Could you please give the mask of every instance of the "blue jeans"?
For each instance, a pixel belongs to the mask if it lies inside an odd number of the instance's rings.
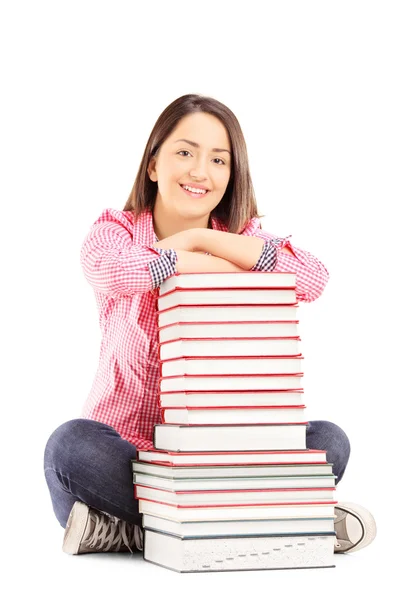
[[[134,499],[131,460],[136,458],[136,447],[121,437],[113,427],[90,419],[74,419],[63,424],[54,431],[47,442],[44,455],[44,468],[46,481],[50,492],[54,512],[61,526],[65,528],[69,514],[75,501],[79,500],[84,503],[128,522],[141,525],[142,517],[138,510],[138,500]],[[336,476],[336,486],[342,478],[348,462],[350,453],[350,444],[346,434],[340,427],[328,421],[309,421],[306,433],[306,448],[327,450],[327,461],[333,464],[333,472]]]

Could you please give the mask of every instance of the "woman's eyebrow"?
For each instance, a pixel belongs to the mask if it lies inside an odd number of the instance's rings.
[[[198,143],[185,139],[179,139],[172,143],[182,142],[180,141],[182,141],[187,143],[197,148],[201,147],[200,146]],[[227,152],[230,154],[229,150],[217,148],[213,148],[212,151],[213,152]]]

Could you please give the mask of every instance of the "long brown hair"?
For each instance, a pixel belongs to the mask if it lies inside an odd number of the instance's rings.
[[[222,103],[211,97],[194,94],[187,94],[178,98],[165,108],[156,121],[145,148],[144,152],[132,190],[123,210],[134,211],[135,222],[143,211],[154,209],[157,192],[157,182],[153,182],[148,175],[147,170],[151,158],[156,155],[165,140],[173,131],[183,117],[191,113],[204,112],[215,116],[223,123],[229,136],[232,152],[231,174],[225,193],[218,205],[211,211],[211,216],[218,218],[227,227],[227,231],[233,233],[240,233],[251,218],[266,216],[258,214],[254,190],[250,174],[246,143],[239,122],[231,110]]]

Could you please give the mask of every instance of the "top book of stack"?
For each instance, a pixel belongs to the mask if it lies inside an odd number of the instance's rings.
[[[249,304],[253,305],[262,304],[284,304],[293,305],[297,302],[295,289],[296,285],[296,274],[288,272],[250,272],[192,273],[176,273],[165,279],[160,286],[158,298],[158,310],[165,310],[174,306],[183,305],[230,305]]]

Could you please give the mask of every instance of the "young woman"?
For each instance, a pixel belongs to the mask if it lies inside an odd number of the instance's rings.
[[[296,296],[298,301],[311,302],[319,298],[330,276],[323,264],[309,252],[293,246],[288,238],[278,238],[262,230],[250,174],[245,141],[239,123],[230,109],[213,98],[189,94],[176,99],[160,115],[149,137],[131,194],[123,210],[107,209],[95,221],[83,243],[80,259],[84,273],[96,296],[102,337],[98,371],[80,418],[66,422],[56,429],[47,442],[44,459],[45,475],[57,519],[65,530],[63,550],[72,554],[106,551],[130,551],[143,548],[143,535],[138,504],[133,495],[131,460],[136,458],[136,448],[151,449],[154,424],[162,422],[156,395],[159,375],[155,291],[165,278],[177,272],[293,271],[297,276]],[[366,509],[355,504],[339,503],[335,509],[336,552],[354,551],[368,545],[377,534],[374,519]],[[311,421],[307,427],[307,448],[326,450],[338,483],[344,475],[350,452],[349,439],[340,427],[328,421]]]

